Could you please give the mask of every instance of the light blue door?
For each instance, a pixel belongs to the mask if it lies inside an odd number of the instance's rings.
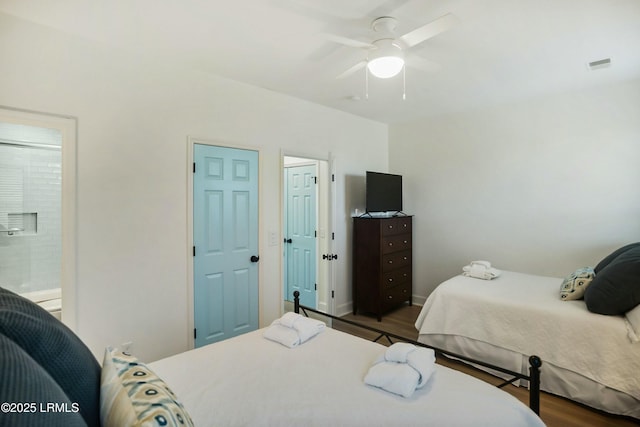
[[[316,241],[316,166],[291,166],[285,169],[286,178],[286,206],[285,245],[287,294],[286,299],[292,301],[294,290],[300,291],[300,301],[303,305],[314,308],[316,307],[316,262],[317,258]]]
[[[255,151],[194,144],[193,208],[194,274],[194,302],[195,346],[198,347],[258,329],[258,153]]]

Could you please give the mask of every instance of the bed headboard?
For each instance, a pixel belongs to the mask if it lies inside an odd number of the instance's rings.
[[[0,288],[0,379],[0,402],[30,404],[29,413],[9,412],[1,414],[4,421],[13,426],[100,426],[99,401],[101,368],[92,353],[70,329],[40,306],[8,290]],[[57,408],[47,407],[48,404],[56,404]]]

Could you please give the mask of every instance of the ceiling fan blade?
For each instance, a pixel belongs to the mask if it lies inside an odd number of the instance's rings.
[[[365,67],[367,63],[367,61],[366,60],[362,60],[356,64],[346,70],[337,76],[336,75],[336,79],[342,79],[347,77],[351,75],[357,71]]]
[[[344,45],[350,47],[368,49],[372,49],[376,47],[370,43],[364,42],[357,40],[333,34],[325,33],[324,36],[327,40]]]
[[[458,20],[453,14],[449,13],[431,22],[409,32],[398,38],[402,40],[409,48],[423,42],[451,28]]]
[[[365,16],[375,16],[379,17],[384,16],[395,16],[399,10],[406,4],[413,0],[386,0],[378,3],[382,3],[373,9],[367,12]]]
[[[437,63],[433,62],[411,53],[407,52],[406,51],[405,56],[407,66],[423,71],[429,72],[433,72],[437,71],[441,69],[441,65]]]

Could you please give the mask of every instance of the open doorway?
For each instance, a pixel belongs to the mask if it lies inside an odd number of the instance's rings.
[[[75,185],[75,155],[76,122],[74,118],[0,107],[0,281],[5,288],[29,298],[66,323],[71,329],[75,329],[76,310],[75,297]]]
[[[285,304],[293,301],[293,291],[298,290],[301,294],[301,304],[326,313],[332,313],[331,295],[332,291],[330,260],[328,256],[332,248],[330,188],[330,169],[328,160],[289,156],[284,155],[283,160],[283,233],[284,238],[283,251],[283,293]]]

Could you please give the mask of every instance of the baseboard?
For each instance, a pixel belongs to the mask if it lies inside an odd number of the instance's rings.
[[[349,302],[336,307],[336,317],[341,317],[353,313],[353,306],[352,302]],[[426,301],[426,297],[416,296],[412,296],[412,305],[414,305],[422,307]]]
[[[412,298],[412,303],[413,305],[422,306],[425,304],[427,298],[426,297],[413,295]]]
[[[353,307],[352,302],[350,302],[336,307],[336,311],[335,316],[340,317],[344,316],[353,312]]]

